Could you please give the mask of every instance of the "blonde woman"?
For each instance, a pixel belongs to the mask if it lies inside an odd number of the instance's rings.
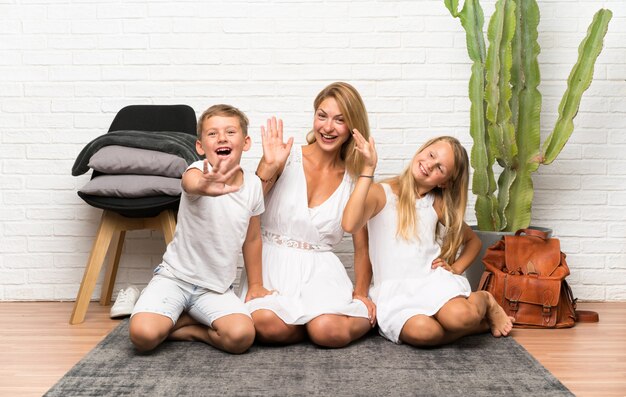
[[[367,248],[367,232],[361,229],[353,235],[355,254],[355,271],[358,275],[354,287],[342,263],[331,249],[343,239],[341,220],[343,210],[363,165],[362,155],[355,151],[351,129],[358,128],[367,138],[369,129],[366,109],[357,90],[347,83],[338,82],[329,85],[320,92],[314,102],[313,128],[307,135],[308,144],[304,146],[293,146],[293,137],[284,143],[282,121],[271,118],[262,130],[263,156],[257,170],[266,194],[266,210],[261,219],[263,244],[263,286],[274,293],[270,296],[258,297],[244,290],[244,295],[255,325],[257,340],[267,343],[289,344],[300,341],[308,336],[312,342],[325,347],[343,347],[367,333],[375,323],[375,307],[366,295],[371,279]],[[250,291],[256,286],[248,285]]]
[[[430,140],[421,147],[403,173],[382,183],[373,183],[372,179],[377,161],[374,141],[353,130],[357,149],[365,159],[365,166],[345,209],[342,224],[347,232],[356,232],[367,224],[369,233],[369,247],[373,270],[373,286],[369,293],[376,305],[380,333],[390,341],[418,346],[431,346],[449,343],[465,335],[490,331],[495,337],[505,336],[512,330],[512,321],[487,291],[472,293],[467,279],[461,275],[477,255],[481,246],[480,239],[463,221],[467,200],[469,163],[466,151],[455,138],[444,136]],[[443,226],[443,241],[438,241],[438,228]]]

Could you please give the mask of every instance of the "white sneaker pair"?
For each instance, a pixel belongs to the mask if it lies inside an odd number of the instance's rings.
[[[135,304],[138,299],[140,294],[138,289],[133,286],[129,286],[128,288],[120,290],[114,304],[111,308],[110,313],[110,318],[115,318],[129,316],[132,312]]]

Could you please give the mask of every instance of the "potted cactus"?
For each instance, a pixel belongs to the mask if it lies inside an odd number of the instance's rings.
[[[573,132],[573,120],[577,113],[583,92],[590,86],[596,60],[600,53],[612,14],[610,10],[601,9],[596,13],[578,50],[578,58],[569,75],[567,86],[558,109],[558,117],[553,130],[541,145],[540,138],[540,114],[542,97],[538,90],[540,75],[537,59],[540,49],[537,41],[539,18],[539,9],[536,0],[497,0],[487,31],[488,47],[486,46],[483,30],[483,11],[478,0],[465,0],[462,10],[458,11],[458,0],[443,0],[453,17],[459,18],[466,33],[467,50],[473,64],[469,83],[470,113],[470,131],[473,141],[471,152],[471,165],[473,169],[472,191],[476,197],[475,211],[478,231],[510,233],[530,226],[533,195],[532,173],[541,165],[550,164],[558,155]],[[483,264],[470,267],[481,276]],[[493,242],[493,235],[487,238]],[[478,263],[482,259],[482,251]]]

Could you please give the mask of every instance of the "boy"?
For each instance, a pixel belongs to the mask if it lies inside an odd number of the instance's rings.
[[[202,341],[227,352],[237,354],[245,352],[254,341],[255,333],[253,322],[244,304],[234,293],[232,284],[235,279],[238,254],[242,250],[250,290],[246,297],[260,297],[270,293],[262,287],[261,256],[260,214],[264,211],[263,194],[260,180],[254,175],[240,168],[241,153],[250,149],[251,141],[247,133],[248,119],[240,110],[228,105],[215,105],[206,110],[199,119],[196,151],[206,159],[191,164],[182,177],[182,194],[174,238],[168,246],[162,262],[154,271],[154,276],[136,303],[130,322],[130,339],[139,351],[150,351],[166,339]]]

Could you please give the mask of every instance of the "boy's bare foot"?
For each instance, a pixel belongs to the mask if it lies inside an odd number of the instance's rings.
[[[186,312],[182,312],[177,321],[173,327],[170,331],[170,333],[172,333],[181,328],[191,325],[197,325],[201,324],[197,321]]]
[[[208,327],[200,323],[192,317],[187,312],[183,312],[170,332],[167,339],[171,340],[186,341],[202,341],[207,343],[207,333]]]
[[[208,332],[208,327],[204,325],[198,324],[188,325],[177,329],[171,332],[168,337],[169,340],[186,341],[199,341],[209,343]]]
[[[513,324],[514,318],[507,315],[505,311],[500,306],[489,292],[484,291],[488,297],[488,304],[486,316],[492,334],[496,337],[507,336],[513,328]]]

